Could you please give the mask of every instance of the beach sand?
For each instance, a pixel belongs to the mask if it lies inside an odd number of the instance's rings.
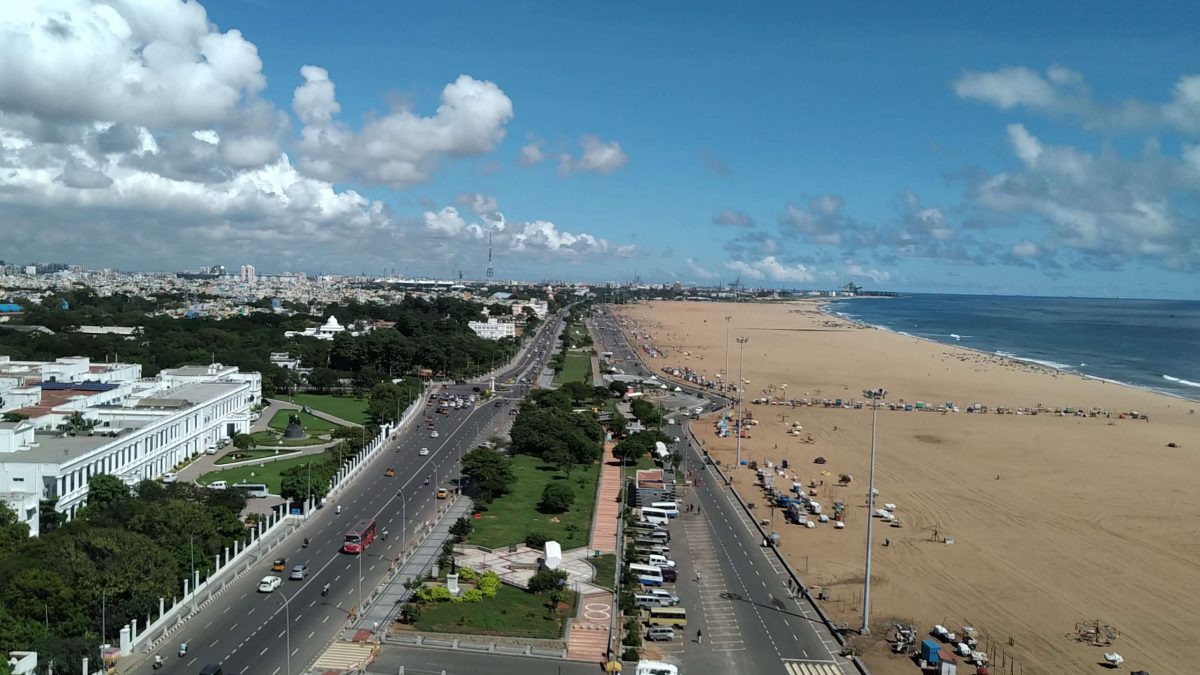
[[[1145,669],[1153,673],[1198,672],[1190,652],[1200,621],[1200,501],[1193,496],[1200,471],[1200,414],[1188,414],[1200,404],[856,325],[820,313],[818,303],[740,304],[653,302],[618,307],[616,312],[649,333],[664,356],[647,360],[658,373],[663,366],[688,367],[711,376],[724,368],[727,356],[725,316],[732,315],[730,335],[750,338],[744,349],[747,409],[760,422],[743,441],[743,458],[760,462],[789,460],[787,487],[794,472],[802,482],[825,481],[815,490],[827,513],[836,499],[847,503],[846,529],[823,523],[813,530],[786,523],[781,512],[771,512],[749,469],[734,470],[736,488],[782,536],[781,549],[810,588],[829,587],[831,599],[822,605],[836,620],[860,626],[871,422],[870,408],[850,409],[756,405],[748,402],[770,387],[790,398],[862,398],[863,389],[883,387],[890,401],[1026,406],[1105,408],[1112,418],[888,411],[878,411],[877,507],[895,502],[901,529],[876,520],[873,551],[872,636],[860,638],[873,674],[918,673],[911,661],[889,654],[882,640],[895,619],[914,624],[920,635],[939,623],[954,631],[968,624],[980,630],[980,648],[992,655],[993,673],[1097,673],[1105,651],[1118,651],[1126,660],[1121,671]],[[717,438],[711,418],[693,422],[694,433],[723,465],[733,465],[735,438]],[[1074,640],[1078,623],[1098,620],[1121,631],[1109,648],[1086,645]],[[738,374],[738,344],[731,339],[728,358],[734,379]],[[811,445],[786,432],[795,421],[814,439]],[[1146,412],[1152,420],[1117,419],[1118,411]],[[834,485],[842,472],[854,476],[848,488]]]

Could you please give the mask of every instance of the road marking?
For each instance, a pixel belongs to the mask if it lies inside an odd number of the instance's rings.
[[[844,671],[836,663],[818,662],[800,662],[791,661],[783,663],[789,675],[844,675]]]
[[[210,644],[210,648],[215,647],[215,645],[219,642],[219,638],[215,640]]]
[[[260,656],[264,655],[270,648],[269,645],[268,647],[264,647],[259,653]]]
[[[313,607],[316,603],[316,601],[314,600],[310,602],[309,607]]]
[[[228,612],[231,608],[231,606],[226,606],[222,613],[224,613]]]
[[[256,607],[252,607],[247,613],[247,615],[253,614],[256,609]]]
[[[322,623],[324,623],[328,621],[329,617],[327,614],[322,620]]]
[[[278,666],[271,674],[272,675],[276,675],[279,673],[280,669]]]
[[[210,621],[206,624],[205,623],[204,629],[205,629],[209,628],[212,624],[214,622]]]
[[[285,636],[286,632],[286,630],[282,631],[281,632],[277,637],[277,638],[281,638]]]
[[[295,656],[296,655],[298,651],[298,647],[291,652],[291,656]]]
[[[315,633],[315,631],[311,632],[307,638],[309,640],[310,640],[314,637]]]
[[[237,623],[233,623],[229,628],[231,631],[236,628],[239,624]]]

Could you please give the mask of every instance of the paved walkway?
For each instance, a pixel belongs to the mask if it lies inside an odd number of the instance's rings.
[[[609,644],[609,628],[613,609],[611,592],[606,590],[602,592],[583,594],[578,618],[572,621],[567,649],[567,659],[600,663],[606,661]]]
[[[592,551],[598,551],[602,554],[614,553],[616,549],[617,528],[620,517],[620,504],[617,500],[620,494],[622,480],[620,463],[613,454],[614,442],[606,442],[604,453],[604,460],[599,481],[599,490],[589,548]]]
[[[373,592],[365,610],[359,612],[359,620],[354,624],[355,628],[347,627],[342,636],[344,640],[353,640],[359,627],[371,628],[377,623],[386,630],[411,593],[403,585],[406,580],[421,578],[435,563],[441,552],[443,544],[449,537],[449,528],[458,518],[468,515],[472,508],[471,500],[464,497],[456,499],[439,521],[435,523],[428,536],[421,540],[409,556],[391,576]]]
[[[544,556],[544,552],[521,545],[511,552],[506,548],[495,549],[491,552],[475,548],[466,548],[458,558],[459,565],[469,567],[479,572],[493,571],[506,583],[521,588],[526,588],[529,580],[539,568],[539,562]],[[567,572],[569,585],[582,594],[601,592],[609,594],[608,590],[590,583],[595,575],[595,570],[588,561],[590,552],[583,547],[563,552],[563,558],[559,568]]]

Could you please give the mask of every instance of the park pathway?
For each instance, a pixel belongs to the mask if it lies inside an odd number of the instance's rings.
[[[620,518],[620,504],[618,500],[622,486],[621,465],[612,453],[616,443],[606,441],[604,451],[604,463],[602,464],[599,482],[599,490],[589,548],[593,552],[597,551],[601,554],[615,553],[618,522]]]
[[[606,662],[609,644],[609,631],[613,608],[613,596],[610,591],[584,594],[580,601],[581,605],[578,618],[572,622],[567,647],[567,659],[600,663]]]

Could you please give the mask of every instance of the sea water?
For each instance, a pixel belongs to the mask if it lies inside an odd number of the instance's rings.
[[[827,311],[886,330],[1028,361],[1071,372],[1200,401],[1200,301],[915,294],[898,298],[858,298],[833,301]]]

